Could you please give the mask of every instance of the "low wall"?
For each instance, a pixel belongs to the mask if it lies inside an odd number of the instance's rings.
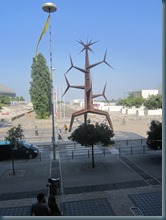
[[[148,116],[153,115],[162,115],[162,109],[158,109],[156,110],[149,110],[147,111],[147,115],[150,115]]]
[[[126,114],[132,115],[136,115],[136,109],[134,108],[130,108],[132,109],[126,109]]]
[[[101,110],[106,111],[116,112],[120,112],[122,108],[122,106],[101,106]]]

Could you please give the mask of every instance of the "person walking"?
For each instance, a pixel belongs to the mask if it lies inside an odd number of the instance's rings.
[[[38,136],[38,128],[39,127],[35,126],[35,135]]]
[[[68,128],[66,124],[64,124],[65,134],[67,132]]]
[[[58,205],[57,205],[55,196],[51,195],[50,195],[48,199],[48,205],[51,211],[51,214],[49,215],[54,216],[61,216],[62,214],[60,210],[59,209]]]
[[[47,203],[46,202],[45,197],[43,193],[38,193],[37,198],[37,202],[33,204],[32,203],[31,210],[31,216],[49,216],[51,213],[51,211]]]
[[[125,126],[127,119],[127,117],[125,115],[123,119],[123,123]]]
[[[58,140],[62,140],[62,136],[61,129],[59,129],[58,134]]]

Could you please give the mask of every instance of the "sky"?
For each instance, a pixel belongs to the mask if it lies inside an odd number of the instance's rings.
[[[89,53],[90,64],[102,61],[106,50],[107,50],[107,61],[113,68],[113,69],[103,63],[91,69],[91,74],[93,89],[93,94],[97,94],[102,93],[105,83],[107,83],[106,91],[106,95],[109,100],[114,99],[124,98],[128,92],[146,89],[157,89],[162,80],[162,1],[158,0],[57,0],[52,1],[57,7],[57,11],[51,14],[50,22],[52,35],[52,62],[54,83],[54,87],[60,98],[66,87],[66,82],[64,76],[65,72],[70,68],[70,61],[69,54],[71,55],[74,65],[81,68],[85,67],[85,56],[84,51],[80,53],[83,48],[77,41],[81,40],[85,43],[91,40],[98,41],[90,47],[94,51]],[[0,44],[0,55],[1,59],[0,64],[0,83],[14,90],[17,96],[23,96],[26,101],[30,101],[29,91],[31,78],[31,67],[35,53],[38,40],[47,18],[48,14],[42,10],[42,5],[48,1],[41,0],[8,0],[1,11],[0,16],[1,29]],[[50,68],[50,52],[49,29],[40,42],[38,52],[42,53]],[[71,85],[84,85],[84,73],[72,69],[67,75]],[[84,91],[78,89],[70,88],[65,96],[65,101],[84,98]]]

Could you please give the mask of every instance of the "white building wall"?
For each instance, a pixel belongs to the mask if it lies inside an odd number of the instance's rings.
[[[120,112],[123,107],[124,106],[109,106],[109,111],[116,112]]]
[[[145,115],[144,110],[140,109],[137,109],[136,111],[136,115],[139,116],[144,116]]]
[[[147,98],[148,98],[152,95],[157,95],[158,94],[158,90],[144,90],[140,91],[142,92],[142,97],[146,99]]]
[[[93,104],[98,106],[99,107],[105,106],[105,103],[104,102],[100,102],[94,101]]]
[[[147,115],[150,115],[148,116],[153,115],[162,115],[162,109],[158,109],[154,110],[147,110]]]
[[[121,111],[122,114],[126,114],[127,110],[126,108],[122,108]]]
[[[136,115],[136,109],[134,108],[130,108],[132,109],[128,109],[127,108],[126,113],[132,115]]]

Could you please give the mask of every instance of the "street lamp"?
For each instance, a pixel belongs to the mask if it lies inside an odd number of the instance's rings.
[[[51,78],[50,76],[51,80],[51,98],[52,104],[51,108],[52,116],[52,138],[53,154],[53,158],[55,161],[56,157],[55,150],[56,142],[55,137],[55,133],[54,116],[54,96],[53,92],[54,94],[53,87],[53,76],[52,69],[53,71],[52,64],[52,46],[51,29],[51,23],[49,26],[50,45],[50,72]],[[51,13],[55,12],[57,9],[56,5],[50,2],[48,2],[42,5],[43,12],[44,11],[50,14]]]

